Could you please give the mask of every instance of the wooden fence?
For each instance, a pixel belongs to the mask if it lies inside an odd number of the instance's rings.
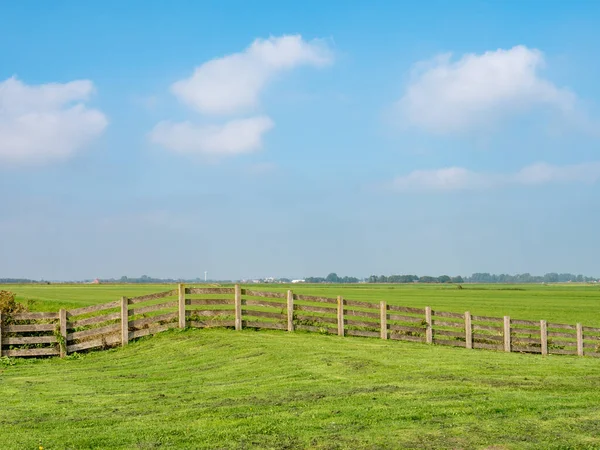
[[[230,288],[190,287],[179,285],[178,289],[131,298],[122,297],[119,301],[54,313],[42,312],[23,313],[0,317],[0,356],[17,357],[64,356],[69,353],[127,345],[130,340],[175,328],[193,327],[197,328],[216,327],[275,329],[291,332],[298,330],[343,336],[358,336],[499,351],[600,357],[600,328],[515,319],[472,315],[468,312],[462,313],[435,311],[429,307],[419,308],[389,305],[384,300],[378,303],[296,294],[290,290],[285,293],[260,291],[242,288],[238,285]]]

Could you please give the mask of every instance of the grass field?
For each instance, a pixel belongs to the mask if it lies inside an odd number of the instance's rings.
[[[125,348],[44,360],[0,360],[0,449],[75,449],[95,448],[150,449],[156,448],[391,449],[399,448],[576,449],[600,449],[600,359],[530,355],[431,346],[403,342],[313,334],[245,330],[197,329],[170,331],[131,343]],[[429,306],[442,310],[531,319],[600,326],[600,286],[525,286],[467,285],[461,291],[454,286],[384,285],[293,285],[294,292],[379,301],[408,306]],[[17,293],[20,301],[34,300],[33,310],[52,310],[84,306],[164,290],[165,286],[150,285],[48,286],[1,286]],[[270,285],[255,288],[269,290],[286,290],[288,286]]]
[[[505,315],[526,320],[545,320],[558,323],[575,323],[580,322],[588,326],[600,326],[600,285],[465,285],[460,291],[455,285],[367,285],[275,285],[251,286],[257,289],[283,291],[290,288],[299,293],[335,297],[340,294],[349,299],[378,301],[385,300],[391,304],[419,307],[430,306],[434,309],[458,312],[470,311],[474,314],[501,317]],[[7,289],[16,292],[20,301],[35,300],[32,310],[45,311],[56,311],[60,308],[73,308],[117,300],[122,296],[130,297],[173,288],[173,286],[154,285],[1,285],[0,289]]]
[[[125,348],[93,353],[76,358],[16,362],[16,366],[0,365],[0,449],[34,449],[41,443],[47,450],[99,448],[115,449],[198,448],[353,449],[438,448],[543,449],[600,448],[600,362],[592,358],[548,357],[456,349],[376,340],[297,333],[208,330],[169,331],[134,343]]]

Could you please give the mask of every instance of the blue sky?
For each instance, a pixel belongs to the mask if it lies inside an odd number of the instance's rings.
[[[475,271],[544,273],[554,271],[600,275],[600,153],[600,37],[600,4],[596,2],[392,2],[183,2],[6,2],[0,2],[0,276],[57,279],[133,276],[195,277],[240,278],[267,276],[356,275],[401,273],[467,275]]]

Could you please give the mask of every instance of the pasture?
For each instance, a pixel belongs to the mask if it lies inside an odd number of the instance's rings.
[[[600,285],[563,284],[539,285],[465,285],[460,290],[454,285],[414,285],[361,284],[351,285],[311,285],[297,284],[289,285],[269,284],[265,285],[249,285],[253,288],[280,291],[292,289],[295,293],[333,297],[341,295],[348,299],[378,302],[383,299],[392,305],[416,307],[430,306],[434,309],[457,312],[469,311],[473,314],[502,317],[507,314],[514,318],[529,320],[546,320],[559,323],[582,323],[588,326],[600,327]],[[113,285],[2,285],[0,288],[15,292],[19,301],[33,300],[32,311],[57,311],[61,308],[69,309],[117,300],[122,296],[135,296],[172,289],[174,285]]]
[[[521,355],[459,349],[368,339],[270,331],[206,329],[167,332],[132,343],[126,348],[49,360],[17,360],[14,366],[0,366],[0,425],[0,449],[34,449],[41,443],[45,449],[109,448],[113,449],[194,448],[320,449],[471,448],[515,449],[528,448],[600,448],[600,380],[598,360],[589,358]]]
[[[48,450],[74,448],[285,448],[348,449],[361,448],[475,448],[506,449],[537,448],[600,448],[600,360],[586,357],[529,355],[433,346],[423,344],[297,332],[212,329],[171,330],[130,343],[128,347],[46,360],[0,360],[0,428],[0,449],[44,448]],[[449,285],[266,285],[258,289],[286,291],[289,287],[299,294],[337,296],[363,301],[386,300],[389,304],[445,310],[535,320],[542,319],[600,327],[599,286],[553,285],[548,286],[466,285],[462,289]],[[1,287],[16,292],[20,301],[33,301],[32,310],[46,311],[87,306],[165,290],[165,285],[23,285]]]

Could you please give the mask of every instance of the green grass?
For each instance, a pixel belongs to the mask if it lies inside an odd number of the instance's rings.
[[[472,314],[502,317],[507,314],[514,318],[529,320],[545,320],[557,323],[582,323],[588,326],[600,326],[600,286],[594,285],[465,285],[461,291],[455,285],[368,285],[273,285],[254,286],[250,288],[281,291],[291,288],[294,292],[335,297],[340,294],[349,299],[377,301],[385,300],[392,304],[419,307],[430,306],[435,309],[458,312],[469,310]],[[60,308],[73,308],[117,300],[122,296],[134,296],[175,288],[171,285],[4,285],[0,288],[17,292],[19,301],[34,300],[33,310],[46,311],[56,311]]]
[[[490,448],[499,449],[546,448],[600,448],[600,361],[590,358],[546,357],[449,348],[378,340],[299,333],[210,330],[169,331],[131,344],[126,348],[88,354],[80,359],[18,360],[14,366],[0,365],[0,449],[36,449],[40,441],[47,450],[56,449],[248,448],[385,449],[408,448]]]

